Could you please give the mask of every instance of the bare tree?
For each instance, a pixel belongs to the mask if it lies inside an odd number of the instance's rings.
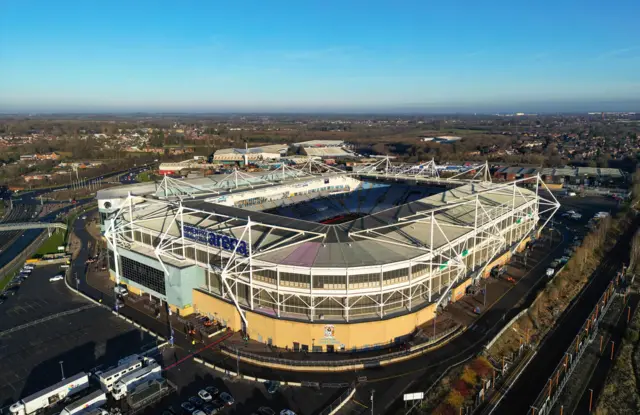
[[[635,233],[631,245],[630,261],[629,268],[628,268],[630,272],[634,273],[638,270],[640,270],[640,230]]]

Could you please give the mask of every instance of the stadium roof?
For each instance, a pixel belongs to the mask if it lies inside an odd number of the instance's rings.
[[[500,205],[516,208],[534,199],[536,193],[522,188],[515,195],[512,188],[503,188],[491,183],[475,183],[465,185],[341,224],[322,224],[263,212],[216,204],[201,198],[184,202],[184,223],[207,229],[229,232],[239,239],[248,220],[252,221],[251,232],[254,259],[271,263],[295,267],[340,268],[381,265],[404,261],[424,255],[432,243],[432,248],[437,249],[473,231],[477,209],[474,203],[461,204],[477,195],[486,212]],[[149,203],[147,208],[135,211],[136,218],[149,218],[152,212],[157,219],[144,221],[144,226],[157,231],[167,231],[167,215],[175,212],[175,206],[160,206]],[[418,213],[431,210],[437,208],[445,208],[435,213],[435,223],[432,227],[430,214],[422,216],[420,221],[402,220]],[[297,239],[296,234],[321,234],[322,238],[307,240]],[[356,233],[371,230],[376,228],[375,239],[360,237]],[[180,235],[177,223],[173,222],[167,233],[176,237]],[[287,246],[285,242],[290,240],[301,242]],[[269,250],[278,244],[279,249]],[[224,216],[212,216],[209,212]]]
[[[229,154],[249,154],[272,153],[280,153],[288,149],[288,145],[284,144],[278,145],[269,145],[245,149],[241,148],[230,148],[217,150],[214,155],[214,157]]]
[[[330,157],[347,157],[352,155],[352,154],[339,147],[305,147],[303,151],[309,156]]]
[[[336,146],[340,146],[344,145],[344,141],[340,140],[312,140],[303,142],[295,143],[294,142],[293,146],[298,147],[319,147]]]

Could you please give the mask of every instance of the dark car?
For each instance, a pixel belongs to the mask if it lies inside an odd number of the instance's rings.
[[[213,405],[214,404],[205,404],[202,409],[203,412],[207,415],[213,415],[218,414],[221,410],[221,408]]]
[[[188,413],[189,414],[190,414],[196,409],[194,405],[190,402],[183,402],[181,405],[182,409]]]
[[[211,402],[211,406],[212,405],[218,408],[221,408],[225,406],[225,403],[220,399],[215,399]]]
[[[276,393],[280,386],[280,382],[274,381],[270,381],[268,382],[267,383],[267,390],[269,394],[273,394]]]
[[[232,406],[235,402],[235,401],[232,395],[226,392],[224,392],[220,394],[220,398],[224,403],[227,406]]]
[[[190,403],[191,403],[197,407],[201,407],[204,403],[204,401],[200,398],[196,396],[193,396],[188,399]]]
[[[272,409],[268,407],[263,407],[265,406],[258,408],[258,413],[261,415],[275,415],[275,411]]]
[[[220,391],[216,388],[212,386],[209,386],[205,387],[205,390],[211,394],[212,396],[216,396],[219,392]]]

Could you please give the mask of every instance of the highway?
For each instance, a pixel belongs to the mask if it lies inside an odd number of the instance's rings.
[[[40,203],[38,197],[54,190],[71,188],[70,184],[20,193],[15,197],[20,200],[13,203],[14,208],[8,214],[4,222],[24,222],[34,219],[33,215],[36,211]],[[43,230],[29,230],[22,232],[0,232],[0,268],[7,264],[10,260],[14,258],[28,246]],[[77,205],[68,207],[49,214],[42,218],[38,218],[39,221],[49,222],[56,220],[57,215],[66,213],[75,206],[79,206],[90,203],[94,199],[85,199],[79,201]],[[103,178],[109,178],[125,174],[130,172],[135,174],[147,168],[148,165],[138,167],[108,174],[103,176]]]
[[[636,218],[634,222],[618,240],[615,246],[607,255],[580,296],[559,319],[556,326],[549,333],[531,362],[517,380],[500,400],[496,407],[488,413],[511,415],[532,413],[531,405],[545,386],[553,371],[598,300],[606,287],[620,269],[623,263],[628,264],[630,240],[640,224],[640,219]]]

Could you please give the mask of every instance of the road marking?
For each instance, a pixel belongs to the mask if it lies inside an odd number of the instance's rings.
[[[352,403],[353,402],[361,406],[366,409],[370,408],[366,405],[358,401],[359,400],[352,399]]]

